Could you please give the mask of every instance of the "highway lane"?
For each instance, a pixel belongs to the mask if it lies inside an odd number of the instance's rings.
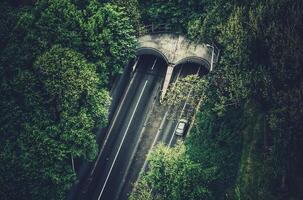
[[[175,131],[176,131],[179,120],[183,118],[186,118],[185,115],[184,111],[187,105],[187,99],[188,99],[192,92],[192,88],[188,88],[187,94],[187,98],[186,100],[182,102],[182,110],[177,113],[177,117],[173,118],[169,117],[171,112],[175,112],[171,107],[167,107],[166,114],[167,112],[167,117],[165,118],[166,117],[163,118],[164,122],[164,127],[161,128],[160,133],[161,137],[159,139],[156,143],[160,143],[161,142],[166,144],[169,146],[173,146],[176,142],[177,139],[181,139],[181,137],[175,135]],[[189,75],[190,75],[194,74],[199,75],[202,68],[201,66],[195,65],[185,64],[181,66],[180,65],[179,73],[176,69],[176,74],[171,83],[175,83],[179,78],[183,78]]]
[[[173,108],[157,104],[156,103],[156,108],[152,111],[154,116],[149,120],[150,126],[149,130],[145,130],[145,135],[147,142],[143,139],[142,142],[141,147],[135,156],[138,159],[132,162],[131,169],[132,169],[127,176],[127,180],[123,187],[121,194],[119,194],[119,198],[113,200],[126,200],[128,194],[131,190],[133,185],[139,178],[141,174],[145,172],[148,168],[148,164],[145,158],[146,154],[155,146],[160,143],[164,143],[170,146],[175,145],[176,141],[181,138],[175,135],[175,131],[179,120],[184,113],[182,111],[177,119],[172,119],[170,116],[171,112],[173,112]],[[204,73],[203,68],[200,66],[187,63],[183,65],[178,65],[174,71],[172,78],[171,83],[175,83],[179,79],[191,74],[198,74],[202,76]],[[183,111],[186,106],[186,102],[183,102]],[[190,87],[187,94],[190,95]],[[156,110],[160,110],[160,112]]]
[[[145,171],[147,164],[145,161],[145,157],[150,148],[161,142],[166,144],[172,146],[176,143],[177,138],[174,133],[178,122],[168,118],[168,113],[171,112],[171,108],[161,106],[158,99],[166,70],[166,63],[162,60],[153,56],[141,56],[137,62],[137,69],[128,84],[114,113],[107,131],[107,135],[104,141],[96,162],[93,166],[91,171],[89,180],[82,191],[83,195],[78,195],[77,199],[86,200],[126,200],[133,184],[137,180],[140,170]],[[174,83],[178,78],[197,73],[199,66],[194,66],[191,64],[177,65],[172,77],[171,83]],[[154,111],[158,106],[162,111],[154,115]]]
[[[166,67],[163,61],[152,56],[146,56],[138,61],[137,69],[126,92],[119,105],[108,130],[108,137],[106,138],[95,165],[91,173],[92,178],[85,195],[85,199],[111,200],[115,198],[119,192],[122,180],[129,168],[131,162],[134,157],[143,127],[143,124],[155,99],[154,97],[159,94],[160,87],[164,77]]]
[[[188,88],[187,96],[184,102],[183,101],[182,109],[179,116],[174,120],[172,128],[170,140],[169,141],[165,141],[166,144],[168,144],[168,146],[173,146],[176,142],[176,138],[180,138],[179,136],[175,135],[176,130],[178,125],[178,122],[183,118],[188,120],[189,122],[190,120],[191,119],[187,119],[186,116],[185,110],[188,105],[188,100],[192,93],[193,87],[195,86],[191,86],[191,88]],[[196,66],[197,69],[193,68],[195,67],[189,68],[193,70],[189,72],[189,74],[184,75],[186,76],[192,74],[199,75],[200,69],[201,71],[201,66]]]

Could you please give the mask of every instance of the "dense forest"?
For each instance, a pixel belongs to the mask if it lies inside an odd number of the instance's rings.
[[[0,85],[1,97],[0,110],[1,114],[0,127],[1,138],[0,143],[0,199],[66,199],[66,195],[76,178],[73,168],[73,161],[79,159],[94,160],[98,149],[95,138],[95,133],[99,126],[106,127],[110,100],[109,91],[113,77],[120,73],[127,61],[134,57],[136,42],[135,31],[123,9],[115,4],[107,3],[102,4],[97,1],[47,0],[42,0],[35,3],[29,2],[21,3],[1,2],[1,14]]]
[[[182,31],[189,38],[218,46],[222,52],[215,70],[205,77],[207,82],[202,103],[196,118],[195,124],[186,141],[172,149],[161,145],[149,155],[150,169],[142,178],[130,199],[135,200],[159,199],[172,200],[190,199],[195,200],[199,199],[276,200],[298,200],[303,199],[303,122],[303,53],[302,48],[303,38],[303,2],[299,0],[272,0],[258,1],[254,0],[242,1],[204,0],[200,1],[196,0],[184,1],[174,0],[166,1],[155,0],[142,3],[142,20],[146,23],[168,23]]]
[[[144,24],[169,24],[190,39],[204,43],[215,45],[221,50],[220,58],[213,71],[203,78],[203,97],[192,129],[187,139],[171,149],[161,144],[149,154],[149,171],[142,176],[136,188],[130,196],[130,200],[221,200],[225,199],[246,200],[303,200],[303,49],[303,2],[299,0],[233,0],[171,0],[167,1],[157,0],[144,1],[130,0],[99,1],[95,0],[45,0],[11,1],[7,0],[0,3],[0,113],[0,199],[66,199],[67,193],[77,178],[73,168],[74,160],[94,160],[98,150],[96,135],[98,128],[107,126],[109,106],[111,102],[110,91],[114,78],[121,73],[125,64],[135,56],[137,29]]]

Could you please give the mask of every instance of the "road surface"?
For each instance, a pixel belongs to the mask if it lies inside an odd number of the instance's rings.
[[[91,167],[90,174],[83,187],[78,189],[77,195],[77,199],[86,200],[126,200],[129,192],[131,191],[133,183],[138,179],[139,173],[147,169],[148,164],[145,160],[147,153],[160,141],[172,147],[176,142],[177,138],[174,133],[179,120],[169,118],[169,113],[172,112],[171,108],[163,106],[159,104],[160,91],[166,71],[166,63],[162,60],[154,56],[145,55],[140,57],[136,65],[136,70],[127,85],[114,113],[95,164]],[[203,73],[201,66],[189,64],[185,64],[177,66],[173,73],[172,82],[176,81],[179,78],[190,74]],[[183,102],[185,108],[187,102]],[[187,94],[190,95],[190,89]]]

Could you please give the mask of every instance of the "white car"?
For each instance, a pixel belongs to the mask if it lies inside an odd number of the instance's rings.
[[[186,119],[180,119],[179,124],[178,122],[177,128],[175,132],[175,134],[179,136],[183,136],[186,126],[188,122]]]

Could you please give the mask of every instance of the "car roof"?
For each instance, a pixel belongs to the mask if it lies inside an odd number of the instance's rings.
[[[183,129],[185,127],[185,123],[179,123],[178,128],[179,129]]]
[[[187,120],[185,119],[180,119],[179,124],[180,122],[187,123]]]

